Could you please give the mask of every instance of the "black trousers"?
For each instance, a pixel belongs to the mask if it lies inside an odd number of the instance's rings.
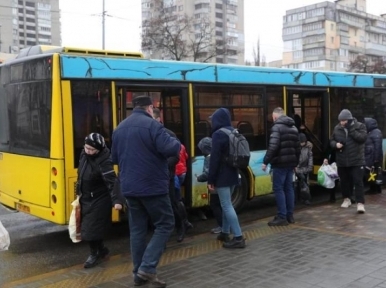
[[[364,171],[364,166],[354,166],[350,167],[338,167],[338,173],[340,178],[341,190],[343,198],[349,198],[351,199],[355,192],[355,199],[357,203],[365,204],[364,193],[363,179]]]

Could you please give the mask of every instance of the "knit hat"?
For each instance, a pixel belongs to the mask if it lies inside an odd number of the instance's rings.
[[[139,96],[135,98],[132,101],[134,107],[141,106],[148,106],[153,104],[152,99],[148,96]]]
[[[105,147],[105,141],[102,135],[101,135],[97,133],[92,133],[85,137],[85,144],[86,144],[100,151],[104,149]]]
[[[353,117],[351,113],[348,109],[343,109],[340,113],[338,117],[339,122],[340,121],[349,120],[353,119]]]
[[[305,134],[303,133],[299,133],[299,139],[300,143],[302,143],[307,142],[307,138]]]

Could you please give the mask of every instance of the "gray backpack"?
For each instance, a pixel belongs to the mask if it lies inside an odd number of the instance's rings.
[[[249,145],[247,139],[243,135],[239,133],[237,129],[230,130],[225,128],[221,128],[220,130],[229,136],[229,153],[226,157],[225,160],[228,165],[236,168],[243,169],[247,168],[249,164],[250,154]]]

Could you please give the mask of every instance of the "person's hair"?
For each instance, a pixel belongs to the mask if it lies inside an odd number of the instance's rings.
[[[280,115],[284,115],[284,111],[283,108],[279,107],[278,107],[274,109],[273,112],[274,113]]]
[[[160,109],[158,108],[154,108],[153,111],[153,117],[156,118],[160,118]]]

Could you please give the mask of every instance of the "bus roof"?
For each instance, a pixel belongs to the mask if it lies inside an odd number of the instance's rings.
[[[185,81],[211,83],[233,84],[276,85],[327,87],[339,87],[386,88],[386,75],[342,72],[326,71],[314,70],[316,71],[309,71],[290,69],[234,65],[192,62],[140,59],[113,59],[105,56],[101,62],[101,57],[89,55],[86,60],[83,56],[75,57],[61,55],[61,70],[63,78],[90,79],[140,80],[165,81]]]
[[[139,52],[129,52],[117,51],[103,50],[82,48],[64,47],[59,46],[41,45],[37,45],[21,49],[19,53],[16,57],[18,59],[30,56],[33,56],[45,54],[60,53],[60,54],[85,55],[105,56],[116,57],[142,58],[143,58],[143,54]]]

